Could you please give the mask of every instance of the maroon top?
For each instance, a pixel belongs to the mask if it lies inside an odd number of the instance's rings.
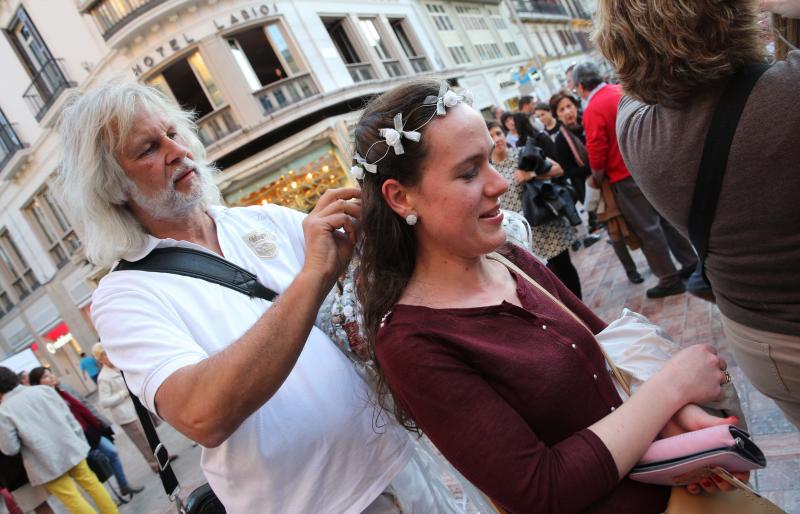
[[[513,274],[523,309],[507,302],[486,307],[439,309],[397,304],[378,334],[376,354],[397,401],[405,408],[420,428],[461,473],[506,510],[513,513],[567,513],[578,512],[630,514],[663,513],[671,489],[619,479],[613,458],[601,440],[587,428],[622,403],[606,370],[603,356],[596,342],[580,324],[521,277]],[[596,334],[606,326],[543,265],[519,247],[507,246],[500,251],[576,313]]]

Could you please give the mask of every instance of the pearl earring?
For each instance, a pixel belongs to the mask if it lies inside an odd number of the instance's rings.
[[[410,226],[414,226],[417,223],[418,219],[417,215],[413,213],[407,215],[405,219],[406,223]]]

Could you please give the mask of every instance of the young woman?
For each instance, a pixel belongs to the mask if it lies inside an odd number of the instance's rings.
[[[516,148],[519,137],[515,122],[515,114],[508,112],[502,113],[501,120],[502,125],[506,138],[506,144],[511,148]]]
[[[531,228],[533,249],[535,254],[547,260],[547,266],[579,299],[582,295],[580,281],[578,273],[571,261],[569,250],[576,233],[565,218],[561,217]],[[509,188],[499,199],[500,208],[522,214],[521,196],[523,183],[532,180],[548,180],[561,176],[563,171],[560,165],[551,160],[552,167],[548,173],[539,175],[518,169],[519,148],[507,148],[504,135],[499,125],[495,122],[487,122],[487,127],[494,144],[491,157],[492,164],[507,182]]]
[[[719,398],[726,364],[709,345],[697,345],[682,351],[623,404],[617,394],[593,335],[606,326],[527,251],[504,245],[499,199],[509,186],[489,162],[494,146],[481,115],[436,81],[418,81],[396,88],[370,102],[355,130],[356,162],[363,168],[362,189],[363,245],[357,287],[367,338],[380,374],[379,392],[391,388],[396,416],[407,428],[423,430],[461,473],[506,510],[513,513],[660,513],[665,509],[671,489],[629,481],[626,474],[670,420],[684,431],[725,421],[707,416],[693,404]],[[526,280],[489,255],[500,247],[500,251],[576,314],[578,321]],[[398,118],[403,131],[392,130]]]

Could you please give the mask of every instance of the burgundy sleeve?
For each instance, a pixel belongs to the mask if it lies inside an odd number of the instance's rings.
[[[525,249],[515,245],[508,244],[503,248],[503,252],[507,257],[552,294],[580,318],[596,334],[606,328],[607,324],[579,299],[544,265]]]
[[[390,328],[376,346],[377,357],[395,397],[448,460],[469,480],[510,513],[578,513],[614,489],[618,482],[618,474],[612,456],[599,438],[586,428],[553,446],[546,446],[511,406],[507,404],[481,376],[480,372],[464,363],[445,342],[399,330],[392,336]]]
[[[607,167],[609,148],[609,132],[601,113],[598,112],[594,109],[587,109],[584,113],[583,122],[586,138],[586,146],[588,154],[591,168],[595,170],[605,170]]]
[[[69,406],[72,413],[79,421],[83,419],[85,423],[99,430],[102,428],[102,424],[81,402],[65,391],[58,391],[62,397]]]

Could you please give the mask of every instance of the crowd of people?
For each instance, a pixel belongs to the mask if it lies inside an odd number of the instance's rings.
[[[123,501],[142,491],[143,487],[129,484],[114,439],[115,435],[111,422],[100,413],[95,406],[73,388],[63,383],[50,368],[40,367],[14,374],[10,369],[0,367],[0,449],[3,465],[0,474],[0,487],[10,492],[11,498],[22,512],[34,511],[38,514],[53,513],[47,499],[52,494],[73,513],[89,513],[94,511],[77,490],[76,483],[93,498],[101,513],[116,512],[116,505],[86,463],[90,452],[97,451],[107,459],[116,481],[119,498]],[[98,384],[98,404],[109,411],[113,421],[121,427],[141,453],[153,472],[158,472],[158,465],[150,449],[121,374],[109,361],[101,344],[97,342],[90,357],[81,353],[81,366],[91,358],[94,363],[85,365],[90,370],[97,370],[96,375],[86,375]],[[54,410],[52,396],[41,392],[42,387],[55,391],[64,407]],[[64,433],[64,418],[71,429]],[[73,432],[78,434],[77,440],[71,436]],[[58,412],[58,417],[53,419],[54,412]],[[22,458],[13,458],[21,453]]]
[[[525,182],[543,181],[569,185],[573,200],[586,211],[588,229],[582,224],[577,231],[562,216],[539,223],[529,219],[533,237],[533,251],[574,294],[581,298],[580,279],[570,257],[570,249],[577,250],[582,244],[587,248],[600,239],[599,235],[589,235],[601,227],[608,228],[609,240],[628,278],[634,285],[644,281],[629,251],[641,248],[651,269],[658,279],[658,283],[646,291],[647,297],[656,298],[685,293],[685,282],[696,269],[697,261],[694,251],[688,241],[652,207],[631,177],[616,143],[616,105],[622,95],[620,86],[607,84],[594,64],[586,61],[570,69],[575,92],[565,89],[551,96],[547,102],[536,102],[532,96],[523,96],[519,101],[519,111],[514,113],[498,109],[493,110],[497,119],[486,123],[495,144],[492,161],[496,168],[507,180],[510,189],[499,198],[502,209],[523,213],[522,189]],[[535,173],[518,169],[519,151],[532,141],[552,165],[547,173]],[[587,206],[587,188],[597,190],[591,194],[602,198],[602,207],[598,210],[599,202]],[[671,254],[682,267],[676,270]],[[581,241],[578,237],[579,232],[585,234]]]
[[[227,512],[450,513],[460,509],[415,443],[423,433],[457,473],[502,511],[512,513],[657,513],[669,511],[675,489],[631,480],[627,475],[656,438],[741,421],[713,416],[698,405],[718,400],[731,379],[727,363],[712,345],[699,344],[680,350],[623,402],[596,337],[608,327],[581,300],[581,282],[569,255],[576,240],[587,247],[598,241],[579,226],[606,231],[630,282],[643,282],[628,250],[640,248],[658,282],[646,292],[651,299],[684,293],[688,276],[705,269],[737,361],[759,389],[774,399],[794,424],[800,424],[799,285],[794,269],[800,244],[792,202],[800,180],[792,168],[799,157],[791,139],[800,126],[800,110],[788,108],[800,73],[800,54],[795,50],[762,74],[741,117],[708,246],[699,260],[690,243],[689,211],[706,132],[726,84],[746,68],[766,63],[754,6],[748,1],[675,3],[662,0],[598,2],[597,45],[616,70],[621,85],[607,83],[592,62],[572,67],[568,87],[547,100],[521,97],[518,112],[494,111],[497,119],[486,122],[465,96],[436,79],[411,80],[369,101],[354,129],[353,173],[360,187],[328,190],[307,216],[277,205],[225,208],[189,113],[150,87],[115,82],[78,95],[65,107],[60,123],[63,157],[59,180],[67,205],[85,233],[85,252],[93,263],[110,268],[93,295],[92,320],[104,344],[94,352],[103,367],[96,375],[101,400],[126,432],[137,429],[123,402],[121,368],[131,390],[151,412],[203,446],[202,469]],[[15,373],[0,367],[0,452],[20,456],[32,486],[42,486],[78,512],[93,512],[74,484],[78,483],[104,513],[117,509],[85,464],[90,447],[111,459],[120,489],[132,495],[105,424],[62,388],[47,369],[30,370],[24,387]],[[357,356],[341,352],[317,317],[355,256],[354,287],[357,324],[345,337],[364,344]],[[504,209],[529,217],[532,253],[508,241],[503,229]],[[197,273],[199,263],[225,259],[251,286]],[[711,498],[733,488],[711,476],[687,486],[689,492]],[[534,217],[526,200],[560,191],[545,215]],[[152,267],[153,259],[169,255],[195,272],[183,273]],[[562,210],[565,200],[580,205],[587,215],[576,223]],[[47,451],[56,436],[63,448],[56,463]],[[770,181],[758,172],[769,166]]]

